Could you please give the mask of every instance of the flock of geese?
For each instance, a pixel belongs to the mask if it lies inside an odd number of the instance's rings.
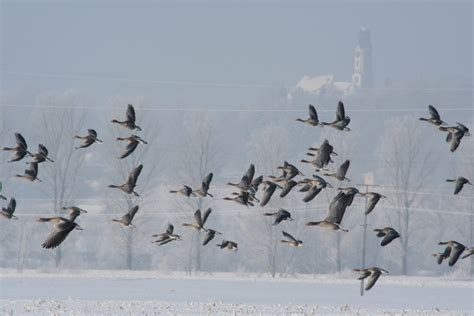
[[[238,183],[226,183],[236,189],[230,196],[224,197],[224,200],[232,201],[250,208],[258,204],[264,208],[278,189],[281,199],[297,189],[304,193],[303,202],[311,202],[323,189],[334,188],[324,177],[333,178],[339,182],[350,182],[346,175],[350,166],[350,160],[346,160],[332,173],[327,167],[333,162],[332,157],[338,155],[327,139],[317,148],[309,147],[306,155],[310,158],[299,161],[311,166],[316,173],[308,178],[294,165],[286,161],[276,169],[281,170],[281,175],[259,176],[255,178],[255,167],[252,163]],[[337,193],[330,203],[326,217],[306,223],[306,226],[317,226],[325,229],[348,232],[342,223],[345,212],[356,196],[364,196],[368,201],[365,214],[370,214],[375,208],[378,202],[386,197],[376,192],[361,193],[356,187],[337,187]],[[55,163],[48,155],[48,149],[39,143],[37,153],[31,153],[23,136],[19,133],[15,133],[16,147],[3,147],[2,150],[11,152],[9,163],[19,161],[26,157],[31,158],[24,173],[15,176],[30,181],[41,181],[38,177],[38,164],[45,162]],[[74,229],[83,230],[76,222],[76,218],[87,211],[76,206],[66,206],[61,209],[69,212],[69,217],[40,217],[37,222],[50,222],[53,228],[42,245],[46,249],[58,247]],[[464,124],[449,126],[443,121],[435,108],[429,104],[430,117],[418,119],[430,123],[443,132],[447,132],[446,141],[451,144],[451,153],[456,150],[464,136],[470,136],[469,130]],[[349,131],[350,117],[345,114],[344,103],[338,102],[335,119],[331,122],[321,122],[314,106],[309,104],[309,118],[296,120],[313,127],[331,127],[341,131]],[[445,246],[445,251],[433,254],[437,259],[438,265],[447,259],[449,266],[453,266],[464,252],[463,260],[474,253],[474,247],[468,248],[459,242],[452,240],[438,244]],[[210,207],[202,214],[199,209],[194,212],[193,223],[185,223],[181,225],[205,234],[202,245],[206,246],[214,238],[223,234],[217,230],[205,227],[208,218],[212,211]],[[213,173],[209,173],[203,180],[200,187],[194,189],[187,185],[175,190],[169,192],[189,198],[214,197],[209,191]],[[135,189],[144,165],[140,164],[131,171],[123,184],[109,186],[130,195],[139,196]],[[360,274],[359,280],[369,278],[365,290],[370,290],[378,280],[381,274],[390,272],[377,266],[364,269],[353,269]],[[128,137],[117,137],[116,141],[126,141],[127,145],[118,159],[124,159],[135,151],[139,144],[148,144],[140,136],[133,134]],[[143,131],[136,123],[135,109],[129,103],[126,113],[126,119],[122,121],[114,119],[110,121],[129,130]],[[375,235],[381,239],[381,247],[389,245],[394,239],[402,237],[392,226],[374,229]],[[174,232],[174,226],[169,223],[165,232],[151,235],[157,240],[151,241],[161,246],[183,238]],[[291,213],[287,210],[280,208],[273,212],[267,212],[262,215],[272,217],[273,225],[277,225],[284,221],[294,221]],[[102,143],[94,129],[89,129],[86,136],[73,136],[82,141],[75,149],[81,149],[89,147],[95,143]],[[119,219],[111,219],[124,226],[134,228],[132,221],[140,206],[135,205]],[[8,219],[18,219],[14,214],[16,207],[16,201],[12,196],[7,206],[2,208],[0,215]],[[302,247],[304,242],[285,231],[281,231],[284,237],[281,242],[293,247]],[[446,180],[455,183],[454,194],[458,194],[466,184],[473,185],[464,176]],[[216,246],[221,249],[238,250],[238,243],[224,238]],[[0,195],[0,199],[8,200],[5,196]]]

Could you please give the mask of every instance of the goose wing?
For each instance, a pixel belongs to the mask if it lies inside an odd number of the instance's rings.
[[[209,189],[209,186],[211,182],[213,177],[213,173],[212,172],[208,174],[203,180],[203,186],[205,183],[207,189],[208,187]]]
[[[27,144],[23,136],[19,133],[15,133],[16,142],[18,147],[20,147],[24,149],[27,149]]]
[[[215,236],[215,232],[211,230],[209,230],[207,234],[206,234],[203,242],[203,246],[207,245]]]
[[[95,139],[96,137],[97,139],[97,132],[93,129],[88,129],[88,135]]]
[[[288,180],[290,181],[287,181],[283,188],[282,192],[280,193],[280,197],[282,198],[286,196],[292,189],[294,187],[297,185],[297,182],[293,180]]]
[[[452,246],[451,255],[448,262],[449,266],[453,266],[457,261],[462,253],[465,249],[465,246],[461,244],[457,243],[453,248]]]
[[[318,117],[317,112],[314,106],[310,104],[309,107],[309,117],[313,120],[317,122],[318,121]]]
[[[297,242],[297,240],[290,234],[284,231],[282,231],[282,234],[289,239],[295,242]]]
[[[441,120],[440,117],[439,113],[438,112],[434,106],[430,105],[428,106],[429,110],[429,114],[430,112],[431,118],[432,118],[439,121]]]
[[[25,174],[27,174],[31,176],[36,178],[36,177],[38,173],[38,163],[36,162],[30,162],[29,167],[30,168],[25,170]]]
[[[7,207],[7,210],[9,214],[13,214],[16,208],[16,202],[15,198],[11,198]]]
[[[53,230],[51,232],[48,236],[46,240],[42,245],[43,248],[49,249],[53,249],[61,244],[72,230],[75,228],[76,224],[73,222],[68,221],[66,222],[61,222],[58,224],[53,226]]]
[[[347,204],[347,199],[345,194],[341,191],[336,196],[332,201],[329,207],[329,211],[326,220],[333,223],[340,224],[346,210]]]
[[[371,273],[369,279],[368,277],[368,282],[365,288],[366,291],[370,290],[375,284],[380,276],[382,271],[376,270]]]
[[[202,216],[201,218],[201,213],[200,209],[197,209],[194,214],[194,218],[196,223],[199,227],[202,227],[203,225]]]
[[[125,150],[119,158],[122,159],[128,156],[132,153],[134,152],[134,151],[137,147],[139,143],[137,140],[133,140],[129,142],[126,147]]]
[[[239,184],[239,187],[247,189],[250,185],[254,176],[255,168],[253,164],[251,164],[247,171],[242,178]]]
[[[43,144],[39,144],[38,146],[38,150],[41,155],[45,157],[49,156],[48,155],[48,150]]]
[[[315,198],[320,192],[321,192],[322,188],[317,186],[311,186],[307,193],[303,199],[304,202],[308,202]]]
[[[345,119],[345,111],[343,102],[339,101],[338,104],[336,114],[336,121],[341,121]]]
[[[458,178],[456,181],[454,194],[456,195],[457,194],[461,191],[464,185],[464,182],[462,181]]]
[[[268,203],[277,187],[275,183],[270,182],[267,186],[263,193],[263,196],[260,204],[261,206],[265,206]]]
[[[171,224],[168,224],[168,226],[166,232],[168,234],[173,234],[174,228],[175,227]]]
[[[395,230],[392,228],[393,229],[389,229],[389,230],[383,239],[382,238],[381,246],[385,246],[395,239],[399,237],[400,237],[399,233]]]
[[[135,122],[136,119],[135,112],[133,105],[129,104],[128,104],[127,108],[126,115],[128,121]]]
[[[378,194],[373,194],[368,200],[367,208],[365,214],[367,214],[371,213],[380,199],[382,197]]]
[[[142,171],[143,165],[141,164],[135,168],[129,175],[128,180],[127,178],[127,183],[130,185],[135,186],[137,181],[138,177]]]
[[[204,215],[202,217],[202,226],[204,226],[207,220],[207,219],[212,211],[211,207],[210,209],[209,207],[204,213]]]
[[[341,178],[345,178],[345,176],[347,172],[350,165],[350,160],[346,160],[338,169],[337,172],[337,176]]]
[[[127,212],[126,217],[127,215],[130,219],[130,223],[131,221],[135,215],[139,208],[139,206],[137,205],[133,207]]]

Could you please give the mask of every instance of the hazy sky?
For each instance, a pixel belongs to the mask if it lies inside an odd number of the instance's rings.
[[[304,75],[334,74],[338,80],[349,81],[353,64],[352,57],[359,27],[363,25],[371,29],[376,83],[380,86],[388,76],[395,82],[418,80],[456,79],[472,83],[472,22],[473,10],[471,1],[425,1],[413,3],[413,1],[348,1],[266,2],[226,3],[208,2],[180,3],[123,1],[119,4],[103,1],[70,1],[66,4],[58,1],[2,1],[2,71],[27,72],[68,75],[151,80],[245,84],[286,85],[291,87]],[[229,88],[158,85],[144,82],[134,83],[21,76],[2,72],[3,90],[22,91],[32,87],[37,90],[74,88],[102,96],[118,94],[143,94],[155,99],[161,96],[173,104],[194,100],[201,102],[212,94],[220,95],[215,102],[226,97]],[[238,92],[243,95],[255,93],[250,87]]]

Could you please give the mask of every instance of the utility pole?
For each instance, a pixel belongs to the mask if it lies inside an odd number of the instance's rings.
[[[365,269],[366,246],[367,226],[368,226],[367,221],[367,214],[365,214],[366,209],[367,211],[368,202],[368,198],[367,194],[369,191],[369,187],[374,187],[378,186],[373,184],[373,177],[372,173],[369,173],[365,175],[364,180],[364,184],[356,184],[359,186],[365,186],[365,199],[364,220],[364,224],[362,225],[364,230],[363,233],[362,254],[361,263],[361,269]],[[362,279],[360,285],[360,296],[364,296],[364,279]]]

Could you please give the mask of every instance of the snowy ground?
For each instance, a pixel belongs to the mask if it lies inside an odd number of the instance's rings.
[[[303,276],[271,279],[267,276],[219,274],[195,276],[187,276],[177,273],[134,272],[122,271],[65,271],[58,274],[43,272],[29,271],[19,274],[11,270],[0,270],[0,315],[45,314],[101,315],[136,314],[250,314],[369,314],[391,313],[420,314],[474,314],[474,282],[467,280],[454,280],[450,278],[383,276],[371,291],[367,292],[364,297],[359,297],[359,283],[352,274],[335,276],[331,275]]]

